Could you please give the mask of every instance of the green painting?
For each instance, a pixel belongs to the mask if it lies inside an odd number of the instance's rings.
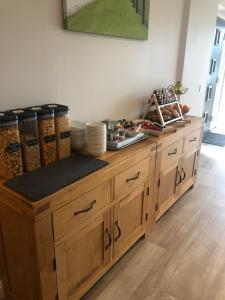
[[[71,31],[91,33],[136,39],[144,40],[148,40],[149,12],[150,0],[63,0],[64,8],[64,28]]]

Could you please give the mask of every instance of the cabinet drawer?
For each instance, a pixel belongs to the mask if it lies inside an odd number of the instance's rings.
[[[161,165],[161,167],[165,165],[173,162],[179,159],[179,158],[182,154],[183,148],[183,139],[181,139],[179,140],[162,150]]]
[[[196,130],[190,134],[186,136],[184,146],[184,152],[185,152],[195,147],[200,143],[201,133],[201,128],[200,128]]]
[[[142,184],[148,179],[149,173],[149,169],[150,159],[148,158],[128,169],[116,176],[115,177],[115,192],[114,196],[116,199],[130,193],[132,190],[136,188]]]
[[[76,199],[67,205],[53,213],[53,217],[54,235],[56,240],[68,231],[73,227],[77,226],[91,217],[98,213],[99,209],[103,208],[105,206],[110,203],[110,183],[111,182],[107,181],[79,198]]]

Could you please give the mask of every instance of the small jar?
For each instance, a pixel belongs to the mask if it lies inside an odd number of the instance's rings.
[[[118,141],[119,139],[119,132],[117,131],[112,131],[110,134],[110,140],[113,141]]]
[[[123,141],[127,138],[126,137],[125,131],[120,131],[119,134],[119,141]]]
[[[38,134],[39,138],[41,162],[42,166],[45,166],[56,161],[57,160],[56,143],[55,127],[54,114],[54,110],[49,108],[36,106],[28,109],[37,113],[38,126]]]
[[[20,140],[18,126],[18,120],[17,116],[9,113],[0,112],[0,177],[7,179],[9,179],[23,174],[23,167]]]
[[[32,171],[40,167],[41,166],[40,157],[40,152],[38,136],[37,115],[35,111],[28,111],[21,109],[17,109],[15,110],[11,110],[10,112],[16,115],[17,115],[19,124],[19,131],[22,150],[23,163],[24,171],[27,172]]]
[[[70,156],[71,152],[70,135],[70,127],[69,114],[69,110],[68,106],[61,105],[57,104],[49,104],[45,106],[54,110],[55,120],[56,139],[57,149],[57,156],[59,160],[63,159],[69,156]]]

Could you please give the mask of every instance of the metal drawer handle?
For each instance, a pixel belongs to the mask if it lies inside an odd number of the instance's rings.
[[[86,209],[79,211],[75,212],[74,215],[74,216],[78,216],[77,215],[85,213],[90,211],[94,208],[96,204],[96,200],[94,200]]]
[[[177,183],[176,184],[177,187],[182,181],[182,177],[179,171],[177,171],[177,175],[179,176],[179,179]]]
[[[167,154],[169,155],[167,156],[176,155],[178,150],[176,148],[173,152]]]
[[[182,178],[182,181],[184,181],[186,177],[186,173],[182,167],[183,178],[182,176],[181,180]]]
[[[121,230],[119,226],[118,221],[116,221],[115,224],[118,230],[118,235],[115,239],[115,243],[121,236]]]
[[[126,180],[127,182],[134,181],[138,179],[141,173],[140,170],[137,175],[135,177],[129,178]]]
[[[112,243],[112,239],[110,234],[109,233],[108,229],[106,229],[105,232],[108,237],[109,241],[108,245],[105,247],[105,250],[108,250]]]
[[[197,141],[197,137],[195,137],[192,139],[188,141],[190,142],[193,143],[191,142],[196,142]]]

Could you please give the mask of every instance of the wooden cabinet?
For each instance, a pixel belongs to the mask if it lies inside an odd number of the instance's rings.
[[[88,220],[95,215],[104,207],[111,202],[110,195],[110,181],[107,181],[101,184],[96,188],[86,193],[77,199],[73,199],[73,201],[67,205],[53,212],[53,219],[54,235],[56,241],[62,236],[77,226]]]
[[[182,154],[183,148],[183,143],[184,143],[183,139],[180,139],[168,146],[163,149],[160,158],[160,164],[161,168],[166,168],[167,165],[178,161],[178,160]]]
[[[159,150],[158,155],[158,162],[159,170],[156,177],[155,185],[157,185],[158,190],[156,200],[156,218],[157,220],[195,183],[197,171],[199,155],[199,151],[201,143],[202,128],[202,124],[199,122],[197,130],[193,125],[193,131],[189,127],[190,132],[179,136],[179,139],[174,141],[168,145],[164,146],[162,142],[162,150]]]
[[[113,251],[113,257],[115,258],[121,255],[135,242],[145,233],[145,229],[144,224],[146,220],[147,191],[144,188],[144,186],[141,186],[134,191],[134,192],[118,202],[113,209],[113,244],[114,242]]]
[[[193,185],[195,176],[196,176],[197,169],[196,167],[198,163],[199,150],[194,148],[193,150],[188,153],[185,153],[180,160],[179,169],[179,175],[181,179],[180,184],[177,186],[179,187],[178,196],[180,196],[189,188]]]
[[[133,166],[129,168],[123,172],[115,176],[115,194],[113,198],[118,199],[125,196],[125,195],[130,193],[134,190],[142,185],[148,180],[149,174],[149,166],[150,168],[149,162],[149,158],[148,158]]]
[[[202,130],[201,128],[197,128],[199,129],[195,130],[187,135],[184,140],[184,152],[188,152],[194,148],[199,146],[199,144],[201,141]]]
[[[151,231],[156,220],[189,188],[195,183],[197,171],[203,121],[199,118],[191,117],[191,124],[187,124],[184,128],[178,128],[176,133],[167,134],[156,138],[150,138],[119,152],[108,152],[100,158],[110,163],[107,167],[92,174],[35,203],[24,197],[4,187],[3,182],[0,183],[0,273],[4,281],[4,287],[7,299],[28,300],[56,300],[73,300],[80,299],[97,280],[140,238]]]
[[[100,215],[84,228],[78,230],[64,238],[62,242],[55,247],[58,294],[59,299],[62,300],[78,299],[93,282],[96,278],[110,261],[110,248],[112,241],[110,233],[110,211],[108,210]]]
[[[56,266],[58,290],[59,300],[79,299],[84,293],[110,265],[128,250],[141,236],[145,234],[145,226],[147,209],[149,169],[149,159],[146,159],[133,166],[117,174],[112,180],[114,184],[117,200],[111,203],[110,198],[110,183],[106,182],[60,209],[53,213],[53,221],[56,244],[55,252],[56,258]],[[103,212],[99,214],[102,208]],[[87,222],[89,216],[90,221]]]
[[[164,212],[175,202],[177,191],[178,193],[179,179],[178,171],[179,167],[179,161],[175,161],[175,162],[166,166],[166,168],[162,169],[159,174],[158,185],[159,189],[158,190],[158,196],[156,209],[157,211],[157,218],[161,217]]]

